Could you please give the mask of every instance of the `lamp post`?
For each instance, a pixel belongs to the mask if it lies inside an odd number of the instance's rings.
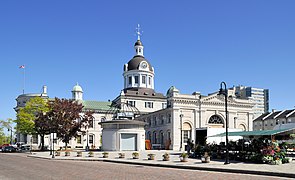
[[[229,151],[228,136],[228,118],[227,103],[228,94],[226,84],[225,82],[221,82],[220,87],[220,89],[218,95],[224,95],[225,97],[225,112],[226,128],[226,152],[225,163],[223,164],[230,164],[229,159]],[[224,90],[222,86],[222,85],[224,85]]]
[[[9,130],[7,131],[10,131],[10,145],[12,145],[12,128],[11,127],[7,129]]]
[[[183,115],[181,111],[180,118],[180,151],[182,151],[182,143],[183,145],[182,141],[183,137],[182,139],[182,121]]]
[[[86,142],[87,140],[86,145],[86,151],[89,151],[89,144],[88,140],[89,142],[88,137],[89,128],[89,124],[87,121],[87,125],[84,127],[87,129],[86,132]]]
[[[52,158],[55,158],[54,146],[54,142],[56,137],[56,133],[51,133],[52,138],[51,136],[52,142]]]

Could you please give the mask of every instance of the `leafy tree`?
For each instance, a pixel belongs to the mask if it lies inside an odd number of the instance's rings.
[[[44,150],[44,143],[45,135],[49,134],[51,129],[52,129],[53,125],[52,126],[52,121],[48,115],[47,113],[39,113],[37,116],[37,117],[34,122],[35,123],[35,127],[34,129],[36,133],[40,135],[41,143],[40,142],[41,148],[41,150]]]
[[[79,132],[85,133],[86,132],[82,131],[82,127],[84,127],[88,124],[89,120],[93,119],[92,112],[89,111],[84,113],[81,115],[83,109],[83,105],[80,103],[74,100],[61,99],[55,98],[54,103],[53,101],[50,105],[51,111],[47,112],[48,118],[49,119],[53,120],[52,121],[51,125],[53,126],[53,131],[57,133],[57,137],[62,140],[65,144],[67,149],[67,146],[72,137],[77,137]]]
[[[3,128],[7,128],[8,131],[12,131],[11,134],[13,131],[12,132],[13,128],[13,120],[10,118],[5,121],[6,120],[0,120],[0,126],[1,124],[0,131],[0,145],[6,143],[4,144],[9,143],[11,143],[12,145],[13,139],[9,139],[13,137],[7,136],[5,135],[4,130]]]
[[[49,111],[49,107],[47,101],[44,99],[40,97],[36,97],[30,99],[23,108],[20,109],[17,115],[17,119],[15,122],[17,123],[16,128],[17,131],[23,134],[39,134],[41,137],[41,141],[42,151],[44,148],[44,138],[45,132],[41,130],[45,129],[39,126],[43,126],[42,125],[39,118],[40,114],[43,114]],[[37,124],[35,124],[36,122],[37,120]]]

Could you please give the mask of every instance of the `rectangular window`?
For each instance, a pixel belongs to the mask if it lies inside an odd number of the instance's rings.
[[[135,76],[135,84],[138,84],[139,82],[139,77],[137,76]]]
[[[89,124],[88,128],[93,128],[93,121],[95,120],[89,120]]]
[[[94,140],[93,135],[89,135],[89,143],[92,144],[93,144],[93,138]]]
[[[142,83],[145,84],[146,84],[146,76],[142,76]]]
[[[167,106],[167,103],[162,103],[162,107],[164,110]]]
[[[168,114],[168,123],[171,123],[171,114]]]
[[[128,78],[128,84],[131,85],[132,85],[132,77],[130,75]]]
[[[153,102],[145,102],[145,108],[153,108]]]
[[[151,85],[151,77],[149,77],[148,80],[148,85]]]
[[[81,144],[81,135],[78,135],[76,139],[77,143],[77,144]]]
[[[188,130],[184,130],[183,133],[183,137],[184,143],[187,143],[189,138],[190,138],[190,131]]]
[[[135,101],[127,101],[127,106],[134,107],[135,107]]]

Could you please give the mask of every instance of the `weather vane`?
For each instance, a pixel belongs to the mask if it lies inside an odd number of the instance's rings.
[[[141,31],[140,24],[138,24],[136,28],[136,31],[137,39],[140,40],[140,38],[142,35],[143,31]]]

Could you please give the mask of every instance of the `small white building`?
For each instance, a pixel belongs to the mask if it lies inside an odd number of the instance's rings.
[[[144,130],[145,122],[136,120],[137,115],[139,115],[139,111],[134,107],[130,106],[130,108],[127,104],[124,103],[120,104],[115,104],[110,110],[107,114],[112,116],[107,118],[107,119],[99,124],[102,126],[102,150],[107,151],[140,151],[145,150],[145,128]]]

